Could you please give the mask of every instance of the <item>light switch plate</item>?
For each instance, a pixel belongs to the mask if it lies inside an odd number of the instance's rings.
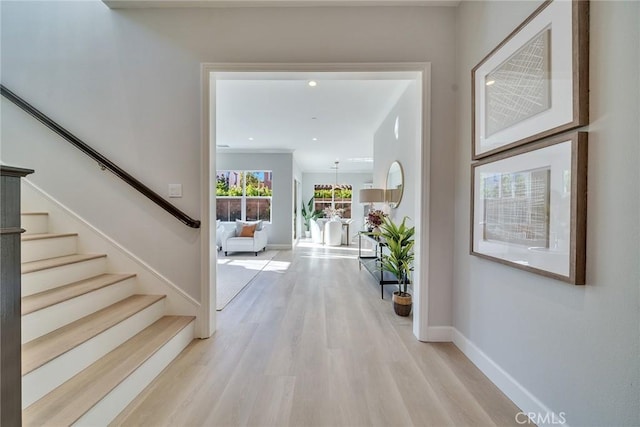
[[[182,196],[182,184],[170,184],[168,185],[168,189],[169,197],[172,198],[181,198]]]

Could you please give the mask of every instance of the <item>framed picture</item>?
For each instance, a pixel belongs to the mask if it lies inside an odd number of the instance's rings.
[[[472,164],[472,181],[471,254],[535,273],[579,285],[585,282],[586,213],[587,183],[587,132],[572,132],[568,134],[554,136],[526,146],[490,157]]]
[[[558,0],[545,2],[472,70],[472,109],[473,113],[472,134],[472,158],[476,160],[536,140],[588,124],[589,2],[575,0],[569,1]]]

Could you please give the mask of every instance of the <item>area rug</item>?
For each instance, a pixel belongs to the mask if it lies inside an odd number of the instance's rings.
[[[254,279],[260,271],[264,269],[279,252],[271,249],[264,252],[259,252],[257,257],[254,253],[231,253],[226,257],[223,252],[218,252],[217,267],[216,300],[216,310],[220,311]]]

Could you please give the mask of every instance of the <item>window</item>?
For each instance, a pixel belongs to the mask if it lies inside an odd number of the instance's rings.
[[[216,178],[216,206],[217,218],[223,221],[245,220],[250,221],[260,220],[271,222],[272,186],[272,171],[217,171]]]
[[[352,192],[352,185],[341,185],[335,186],[330,184],[326,185],[319,184],[314,186],[314,209],[322,211],[328,207],[335,206],[336,209],[343,209],[342,218],[351,218]]]

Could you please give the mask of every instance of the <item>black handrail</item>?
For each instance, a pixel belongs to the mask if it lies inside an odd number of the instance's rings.
[[[192,228],[200,228],[201,222],[192,218],[173,205],[101,154],[64,128],[8,89],[4,85],[0,84],[0,93],[6,98],[25,111],[80,150],[96,161],[103,170],[107,169],[127,183],[182,222]]]

